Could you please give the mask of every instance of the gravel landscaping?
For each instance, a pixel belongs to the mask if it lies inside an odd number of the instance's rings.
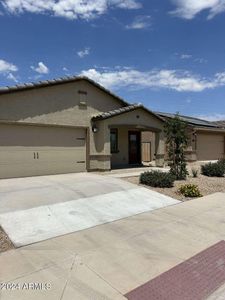
[[[14,247],[12,243],[6,234],[0,226],[0,253],[14,248]]]
[[[179,200],[186,201],[186,200],[190,200],[190,198],[186,198],[178,193],[177,191],[181,185],[186,184],[193,184],[198,185],[199,188],[202,195],[204,196],[218,192],[224,192],[225,194],[225,177],[221,178],[213,177],[207,177],[199,174],[198,178],[188,177],[188,179],[184,181],[176,181],[173,188],[155,188],[143,185],[145,186],[145,187],[158,192]],[[130,177],[126,178],[122,178],[125,180],[135,184],[139,184],[139,177]]]

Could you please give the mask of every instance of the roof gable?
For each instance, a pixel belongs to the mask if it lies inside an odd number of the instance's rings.
[[[132,105],[131,105],[117,109],[99,114],[96,116],[92,117],[92,119],[93,121],[102,120],[108,119],[125,113],[133,111],[137,109],[142,109],[148,113],[154,116],[158,119],[163,122],[166,121],[162,117],[156,114],[145,107],[141,104],[134,104]]]
[[[68,77],[64,77],[51,80],[40,81],[38,82],[26,83],[13,86],[0,87],[0,95],[3,94],[12,93],[34,89],[43,88],[51,86],[60,85],[64,84],[71,83],[83,80],[93,85],[103,91],[117,100],[124,106],[130,105],[129,104],[129,103],[109,90],[105,88],[101,85],[89,78],[85,76],[66,76]]]

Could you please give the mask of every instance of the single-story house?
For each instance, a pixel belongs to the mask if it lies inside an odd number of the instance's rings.
[[[65,78],[0,88],[0,178],[4,178],[41,175],[87,171],[100,170],[109,170],[116,167],[140,165],[142,161],[150,161],[154,159],[157,166],[163,166],[165,157],[165,144],[164,127],[166,116],[161,113],[156,113],[139,104],[130,104],[124,100],[90,79],[85,77],[67,77]],[[189,123],[190,139],[187,151],[188,159],[193,161],[198,159],[202,160],[213,159],[224,157],[224,144],[225,130],[217,125],[212,123],[198,120]]]

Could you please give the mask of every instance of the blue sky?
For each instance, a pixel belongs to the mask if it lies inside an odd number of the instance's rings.
[[[182,114],[198,116],[209,119],[225,119],[225,0],[91,0],[0,0],[0,86],[19,84],[23,82],[37,81],[70,75],[86,75],[103,85],[130,102],[140,102],[153,110],[172,112],[178,111]]]

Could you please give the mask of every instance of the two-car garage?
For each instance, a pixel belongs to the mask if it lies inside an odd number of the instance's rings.
[[[63,127],[55,126],[18,125],[8,124],[0,124],[0,178],[5,178],[29,176],[66,173],[81,172],[86,170],[86,128]]]

